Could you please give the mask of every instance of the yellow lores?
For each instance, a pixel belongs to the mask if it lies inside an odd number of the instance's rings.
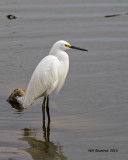
[[[70,48],[71,46],[72,45],[65,44],[65,46]]]

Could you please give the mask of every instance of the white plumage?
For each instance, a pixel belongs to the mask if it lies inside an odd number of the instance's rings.
[[[55,43],[52,48],[48,56],[47,56],[43,59],[41,61],[37,66],[32,76],[26,91],[25,95],[22,97],[18,97],[19,102],[22,104],[23,108],[27,108],[28,107],[32,104],[34,103],[34,101],[40,97],[49,95],[52,91],[56,89],[57,93],[58,93],[61,88],[62,87],[68,72],[69,66],[69,59],[67,53],[63,50],[60,51],[60,45],[57,44],[67,44],[69,43],[62,41],[58,41],[60,42]],[[67,49],[69,48],[65,47],[63,48]],[[56,51],[56,52],[53,51],[57,50]]]
[[[62,40],[60,40],[54,44],[49,53],[49,55],[42,59],[40,63],[37,66],[32,76],[26,91],[25,95],[22,97],[17,97],[17,99],[20,103],[23,108],[26,108],[33,104],[35,100],[36,100],[40,97],[45,96],[45,97],[49,95],[52,91],[56,90],[57,94],[59,92],[63,85],[65,81],[69,68],[69,59],[68,54],[64,51],[69,49],[71,48],[86,51],[88,51],[87,50],[72,46],[67,42]]]

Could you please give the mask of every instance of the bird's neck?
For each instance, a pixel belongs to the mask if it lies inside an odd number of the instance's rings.
[[[55,52],[54,48],[52,48],[49,53],[49,55],[53,55],[57,57],[59,60],[60,61],[65,61],[69,60],[68,54],[64,51],[60,50],[56,50]]]

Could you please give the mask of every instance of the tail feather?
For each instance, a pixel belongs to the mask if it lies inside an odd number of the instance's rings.
[[[26,94],[25,94],[24,96],[20,97],[17,97],[17,101],[21,104],[22,108],[27,108],[33,104],[35,100],[27,101],[26,100],[26,96],[25,98]]]
[[[25,103],[23,103],[24,101],[24,96],[21,97],[17,96],[16,98],[18,102],[19,102],[23,109],[24,108],[25,108],[23,104]]]

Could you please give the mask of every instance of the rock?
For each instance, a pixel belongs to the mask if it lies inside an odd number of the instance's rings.
[[[19,109],[23,109],[21,105],[17,100],[17,96],[20,97],[22,97],[25,93],[25,92],[22,88],[18,88],[14,90],[8,98],[7,101],[10,103],[13,108]]]

